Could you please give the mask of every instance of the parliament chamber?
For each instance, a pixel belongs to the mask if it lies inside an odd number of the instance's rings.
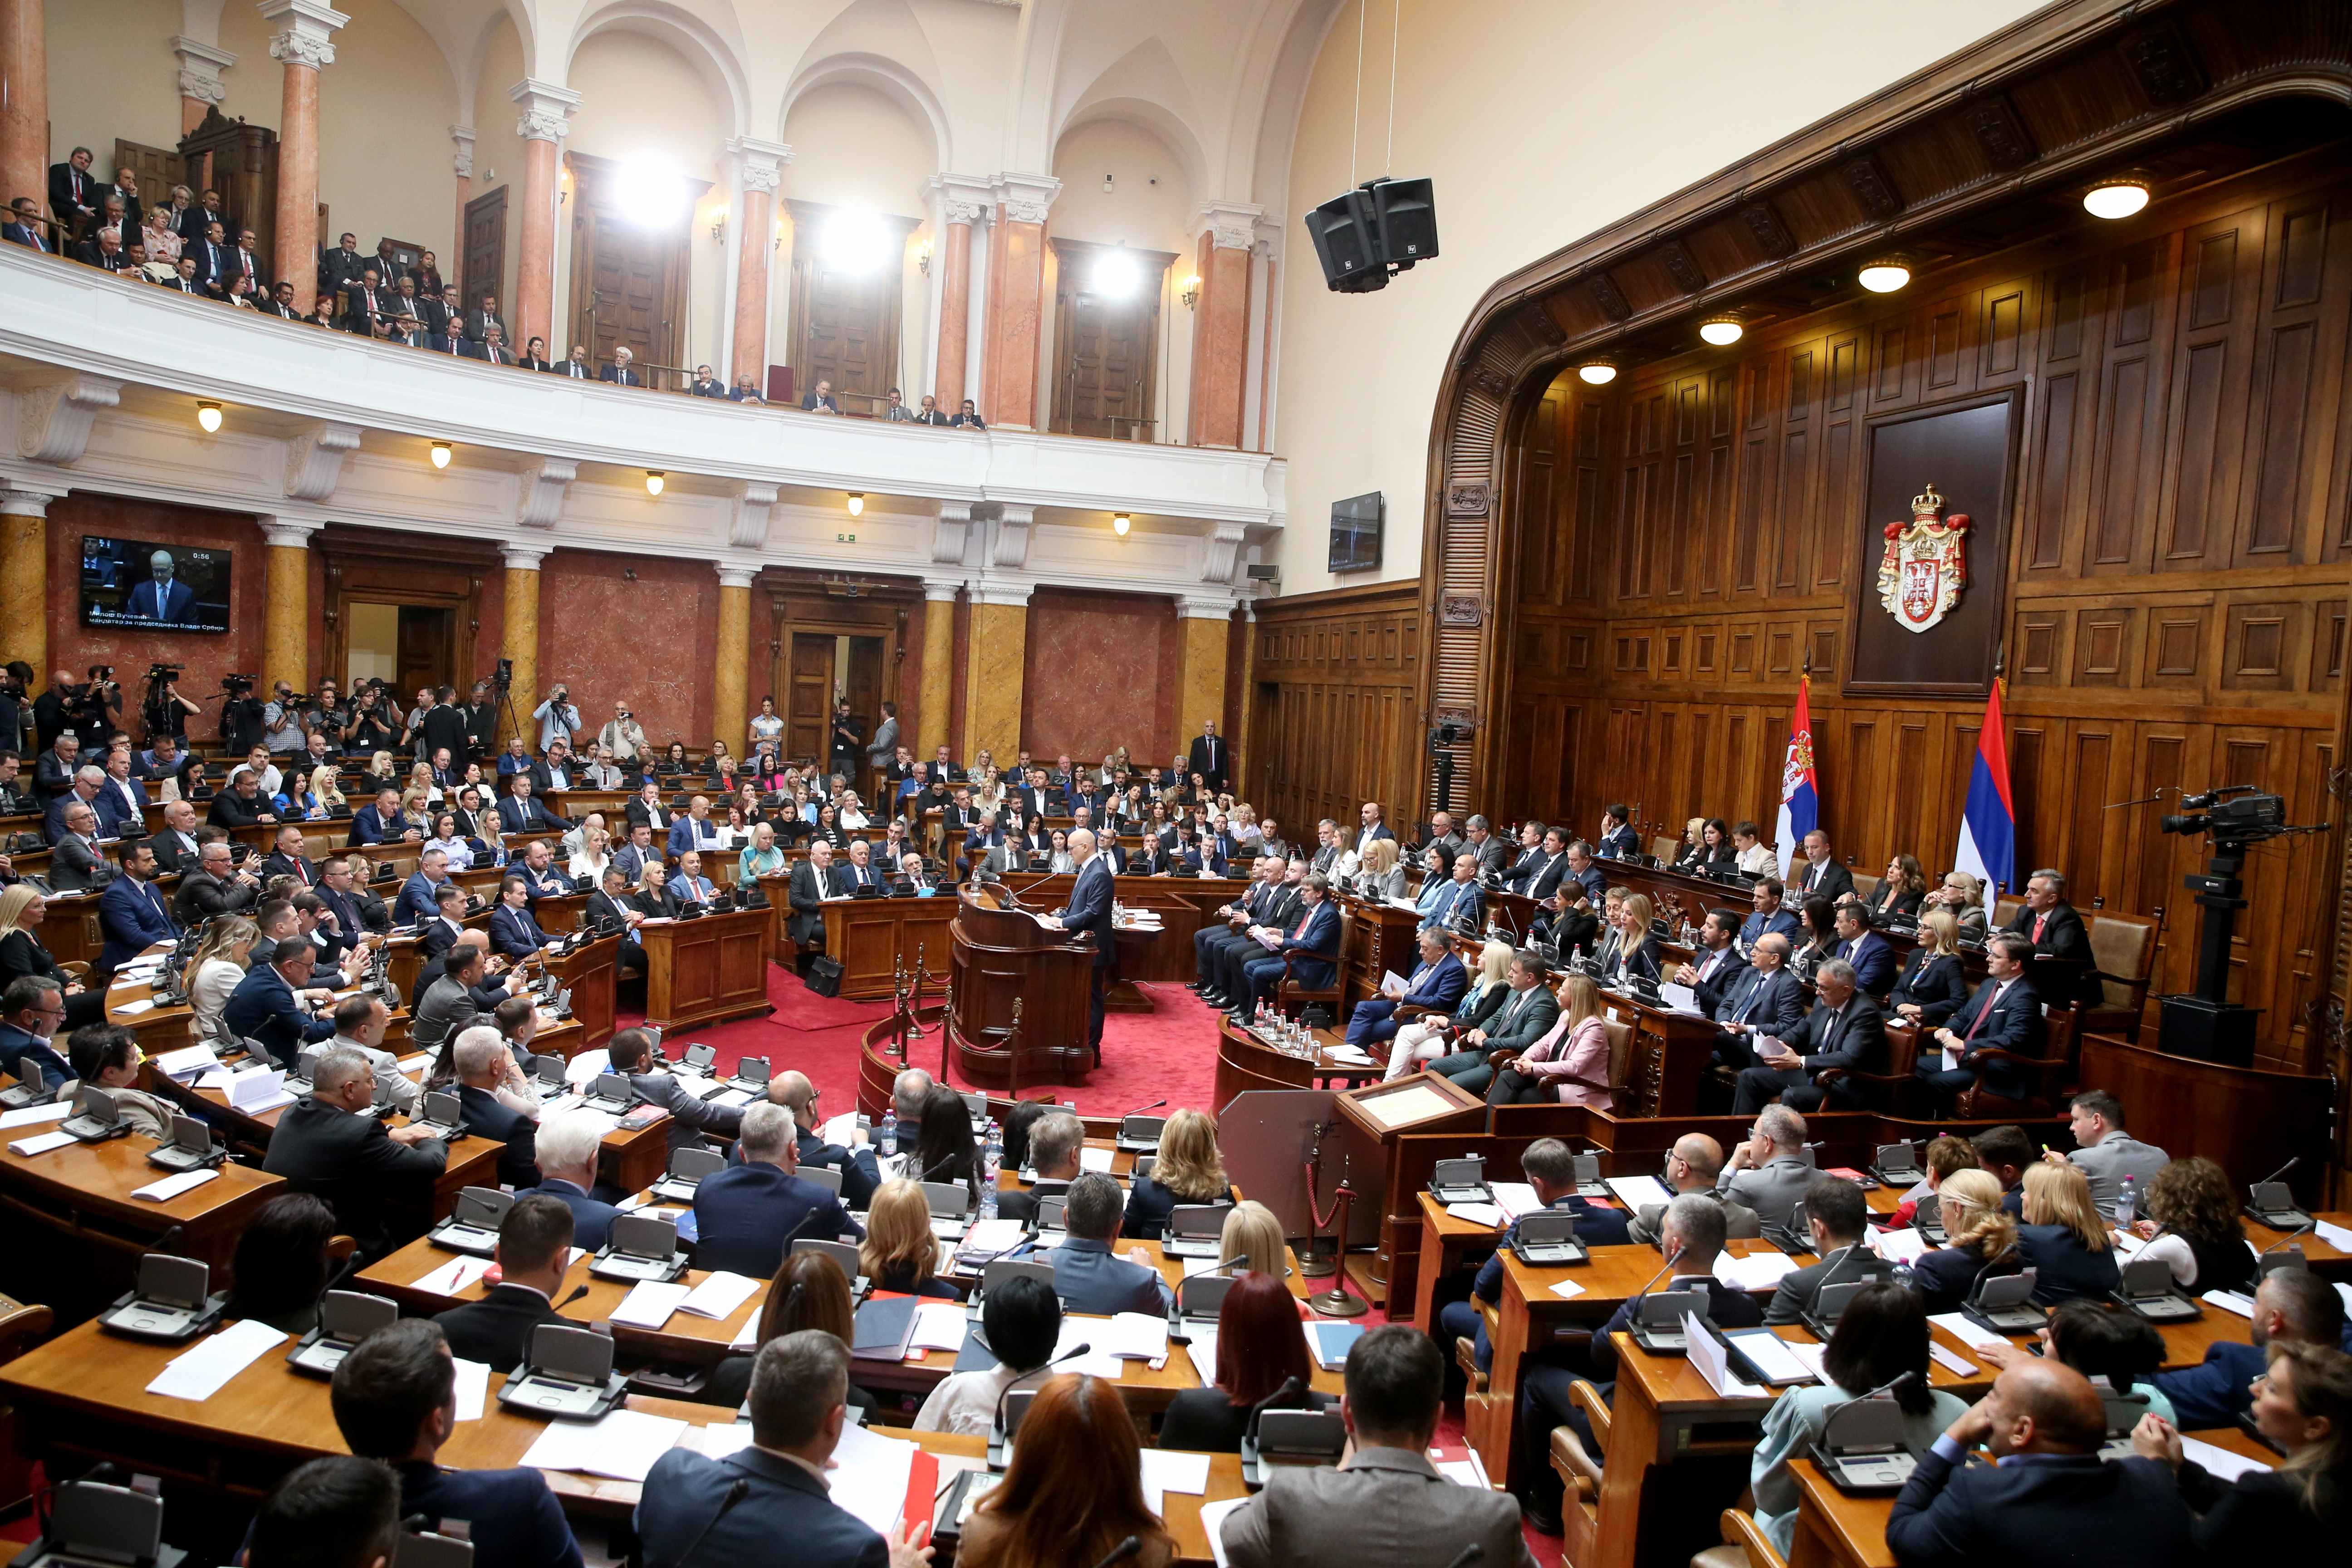
[[[0,0],[0,1535],[37,1560],[346,1568],[1294,1564],[1454,1568],[1916,1568],[2329,1551],[2352,1523],[2352,824],[2345,820],[2352,451],[2352,27],[2341,0],[1959,0],[1940,7],[1631,5],[1358,0],[729,0],[562,6],[546,0]]]

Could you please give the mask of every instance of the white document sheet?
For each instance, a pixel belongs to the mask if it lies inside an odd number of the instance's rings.
[[[969,1321],[965,1308],[956,1301],[923,1302],[917,1307],[909,1348],[910,1353],[926,1350],[960,1351],[967,1334]]]
[[[521,1458],[523,1467],[562,1471],[572,1471],[642,1483],[661,1455],[676,1445],[689,1428],[686,1422],[617,1408],[593,1423],[551,1422]]]
[[[20,1157],[30,1157],[71,1145],[77,1142],[70,1133],[59,1130],[10,1142],[7,1146],[10,1152]]]
[[[490,1267],[491,1259],[473,1257],[461,1257],[415,1280],[415,1288],[421,1291],[446,1296],[456,1296],[481,1279]]]
[[[1198,1496],[1205,1495],[1212,1455],[1151,1448],[1141,1449],[1141,1481],[1147,1505],[1154,1514],[1165,1516],[1165,1493],[1171,1492]]]
[[[1714,1271],[1717,1279],[1733,1289],[1754,1291],[1770,1289],[1798,1266],[1792,1258],[1776,1250],[1768,1250],[1739,1257],[1726,1252],[1718,1254]]]
[[[1729,1373],[1726,1351],[1705,1328],[1695,1314],[1685,1313],[1684,1324],[1690,1362],[1718,1396],[1727,1398],[1752,1398],[1764,1396],[1767,1391],[1749,1384]]]
[[[1972,1346],[2004,1345],[2010,1342],[2006,1337],[1982,1327],[1960,1312],[1930,1314],[1930,1323],[1942,1328],[1966,1344]]]
[[[691,1292],[692,1288],[685,1284],[646,1280],[635,1284],[611,1313],[612,1321],[650,1330],[659,1330]]]
[[[717,1320],[727,1319],[759,1289],[763,1281],[722,1270],[711,1273],[690,1291],[678,1304],[678,1310],[688,1314]]]
[[[194,1402],[206,1401],[259,1357],[285,1342],[289,1337],[258,1320],[243,1320],[201,1341],[172,1360],[146,1387],[147,1393]]]
[[[0,1129],[10,1129],[62,1121],[72,1114],[72,1106],[69,1100],[29,1107],[0,1112]]]
[[[886,1537],[898,1526],[904,1508],[916,1445],[903,1439],[883,1436],[864,1426],[846,1426],[833,1457],[837,1468],[829,1474],[831,1500]]]
[[[173,1174],[133,1190],[131,1196],[159,1203],[165,1202],[218,1178],[220,1174],[219,1169],[201,1169]]]
[[[1646,1175],[1633,1176],[1615,1176],[1605,1178],[1603,1184],[1631,1209],[1637,1211],[1644,1205],[1668,1204],[1675,1194],[1657,1177]]]
[[[478,1420],[483,1417],[488,1393],[490,1371],[489,1364],[459,1358],[455,1360],[456,1375],[455,1389],[456,1418],[459,1420]]]
[[[2263,1462],[2184,1435],[2182,1441],[2184,1458],[2198,1463],[2217,1479],[2225,1481],[2233,1481],[2245,1475],[2271,1470],[2275,1467]]]

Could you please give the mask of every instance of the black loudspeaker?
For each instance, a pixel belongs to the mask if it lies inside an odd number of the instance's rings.
[[[1391,272],[1404,270],[1439,254],[1432,181],[1425,179],[1398,181],[1375,179],[1313,209],[1305,220],[1330,289],[1342,292],[1371,291],[1384,287]]]

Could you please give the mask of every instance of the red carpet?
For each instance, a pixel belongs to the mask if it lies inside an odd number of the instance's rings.
[[[1166,1098],[1169,1109],[1213,1109],[1216,1013],[1179,983],[1145,984],[1158,1009],[1150,1015],[1112,1014],[1106,1019],[1103,1066],[1079,1085],[1023,1082],[1024,1099],[1048,1094],[1090,1115],[1117,1115]],[[720,1067],[730,1070],[740,1056],[767,1056],[772,1070],[796,1069],[807,1074],[821,1090],[827,1112],[836,1114],[850,1109],[856,1091],[858,1053],[866,1028],[890,1016],[887,1002],[855,1002],[815,995],[787,970],[772,965],[768,995],[778,1010],[769,1017],[684,1031],[672,1043],[705,1043],[716,1048]],[[910,1063],[939,1076],[941,1049],[940,1033],[934,1027],[910,1047]],[[624,1026],[641,1021],[641,1014],[624,1010],[619,1020]],[[982,1087],[952,1079],[963,1089]]]

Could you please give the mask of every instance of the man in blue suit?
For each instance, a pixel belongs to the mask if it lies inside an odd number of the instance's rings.
[[[266,940],[255,942],[248,972],[231,994],[223,1010],[223,1022],[233,1037],[254,1039],[263,1046],[280,1068],[291,1069],[304,1044],[327,1039],[334,1034],[333,1019],[312,1016],[299,1002],[296,994],[309,987],[315,949],[308,940],[298,937],[279,942],[272,949]]]
[[[176,563],[169,551],[158,547],[150,556],[150,577],[132,585],[124,608],[128,615],[174,625],[184,620],[193,603],[193,590],[188,584],[176,579]]]
[[[2029,938],[2007,931],[1996,933],[1987,944],[1987,980],[1921,1050],[1914,1074],[1931,1089],[1940,1108],[1978,1081],[1978,1054],[1991,1048],[2029,1058],[2042,1056],[2045,1029],[2040,996],[2023,975],[2034,951]],[[1992,1095],[2013,1099],[2029,1098],[2033,1085],[2024,1073],[2007,1061],[1995,1059],[1981,1063],[1984,1087]]]
[[[1274,991],[1286,968],[1283,954],[1292,954],[1291,973],[1301,986],[1310,990],[1328,987],[1336,976],[1341,931],[1337,907],[1328,900],[1328,882],[1321,874],[1310,874],[1301,880],[1302,900],[1297,921],[1277,942],[1267,956],[1251,959],[1243,966],[1246,993],[1229,1011],[1232,1016],[1244,1019],[1254,1014],[1259,1002]]]
[[[1059,929],[1074,932],[1090,932],[1094,939],[1088,1013],[1088,1040],[1096,1065],[1100,1065],[1106,993],[1117,977],[1117,949],[1112,910],[1115,877],[1108,861],[1097,853],[1095,835],[1088,829],[1076,829],[1066,841],[1078,866],[1069,905],[1055,917],[1049,917]]]
[[[1891,944],[1871,928],[1860,905],[1847,902],[1837,907],[1835,930],[1840,940],[1833,955],[1854,966],[1859,992],[1871,998],[1885,998],[1893,987],[1897,965]]]
[[[1783,884],[1775,877],[1766,876],[1759,879],[1750,889],[1754,911],[1741,926],[1738,945],[1743,952],[1750,952],[1758,941],[1767,934],[1780,934],[1793,939],[1799,932],[1800,923],[1796,915],[1782,907]]]
[[[1067,1239],[1050,1252],[1055,1294],[1067,1312],[1109,1316],[1127,1310],[1163,1317],[1173,1298],[1158,1269],[1112,1254],[1124,1213],[1124,1195],[1113,1179],[1100,1173],[1085,1173],[1070,1183],[1066,1211]]]
[[[1451,942],[1443,930],[1424,929],[1419,934],[1420,963],[1407,980],[1403,993],[1360,1001],[1351,1016],[1346,1032],[1346,1043],[1360,1046],[1393,1038],[1402,1025],[1397,1013],[1407,1007],[1422,1012],[1450,1016],[1468,988],[1467,971],[1451,950]]]
[[[633,1521],[646,1563],[668,1568],[709,1568],[709,1564],[773,1561],[785,1542],[794,1568],[920,1568],[929,1552],[905,1538],[919,1532],[914,1525],[887,1540],[831,1500],[823,1475],[846,1425],[849,1351],[838,1337],[820,1330],[805,1330],[774,1339],[760,1349],[751,1372],[749,1398],[753,1443],[724,1459],[714,1460],[684,1447],[672,1447],[654,1462]]]
[[[110,752],[104,766],[104,777],[93,804],[98,814],[101,837],[110,838],[134,838],[145,837],[147,831],[145,810],[150,802],[143,784],[131,775],[131,758],[127,747]]]
[[[510,1050],[497,1027],[478,1026],[460,1031],[456,1041],[456,1065],[462,1124],[469,1135],[483,1137],[501,1143],[496,1172],[499,1184],[518,1190],[532,1186],[539,1179],[534,1151],[536,1121],[502,1102],[496,1093],[514,1062]]]
[[[502,879],[499,906],[491,913],[489,931],[493,952],[509,957],[523,958],[534,955],[549,940],[529,909],[528,883],[519,874]]]
[[[1621,1207],[1598,1207],[1577,1196],[1572,1153],[1562,1141],[1547,1137],[1529,1145],[1520,1158],[1521,1170],[1543,1207],[1573,1213],[1577,1240],[1586,1246],[1623,1245],[1629,1242],[1627,1212]],[[1473,1300],[1449,1302],[1439,1314],[1441,1347],[1459,1338],[1472,1338],[1476,1364],[1484,1371],[1491,1366],[1492,1348],[1485,1324]],[[1473,1286],[1475,1298],[1491,1304],[1498,1302],[1504,1270],[1503,1251],[1499,1248],[1482,1267]],[[1518,1228],[1516,1219],[1502,1240],[1505,1249],[1517,1241]]]
[[[456,1434],[456,1365],[443,1329],[425,1318],[408,1318],[373,1333],[343,1358],[332,1377],[331,1401],[336,1423],[352,1454],[389,1463],[401,1480],[400,1514],[425,1514],[428,1529],[439,1531],[446,1521],[464,1521],[478,1568],[581,1568],[583,1555],[542,1472],[533,1468],[446,1470],[436,1463],[437,1449]]]
[[[1755,1064],[1753,1042],[1762,1036],[1779,1037],[1795,1026],[1803,1014],[1803,987],[1785,966],[1793,949],[1789,936],[1776,932],[1759,939],[1750,953],[1751,963],[1734,973],[1713,1013],[1720,1027],[1712,1049],[1716,1059],[1742,1071]]]
[[[505,834],[520,834],[544,831],[561,831],[567,826],[551,814],[543,804],[533,796],[531,780],[528,774],[517,773],[511,780],[512,793],[499,803],[499,826]]]
[[[14,1079],[27,1060],[39,1065],[47,1088],[54,1092],[75,1076],[66,1059],[55,1049],[54,1033],[64,1019],[66,999],[57,983],[46,975],[24,975],[10,983],[0,997],[0,1075]]]
[[[446,853],[439,849],[425,849],[421,856],[418,869],[404,881],[393,907],[393,920],[395,926],[427,921],[435,919],[440,889],[449,882]]]
[[[596,1173],[603,1138],[616,1126],[614,1118],[582,1106],[543,1121],[532,1146],[540,1177],[535,1193],[559,1200],[572,1211],[574,1225],[572,1246],[594,1251],[606,1245],[614,1219],[620,1212],[615,1204],[598,1194]]]
[[[1903,1568],[1960,1568],[1987,1562],[2034,1565],[2103,1561],[2169,1568],[2202,1560],[2190,1545],[2191,1515],[2166,1463],[2139,1456],[2103,1462],[2100,1452],[2106,1430],[2105,1406],[2085,1375],[2053,1359],[2027,1358],[2000,1373],[1990,1394],[1957,1417],[1917,1464],[1894,1503],[1885,1526],[1886,1543]],[[1966,1458],[1980,1442],[1990,1448],[1994,1464],[1968,1466]]]
[[[1483,891],[1476,880],[1478,862],[1475,854],[1465,852],[1453,858],[1451,880],[1436,895],[1422,922],[1423,931],[1454,931],[1465,929],[1477,930],[1483,915]]]
[[[2173,1403],[2175,1427],[2183,1430],[2235,1426],[2252,1407],[2251,1382],[2264,1372],[2268,1363],[2267,1347],[2273,1341],[2349,1349],[2345,1305],[2332,1284],[2306,1268],[2279,1268],[2263,1277],[2254,1294],[2250,1342],[2221,1342],[2210,1344],[2201,1364],[2156,1375],[2148,1383]]]
[[[707,1176],[698,1185],[693,1203],[698,1236],[694,1252],[698,1268],[726,1270],[759,1279],[772,1278],[793,1240],[803,1237],[835,1240],[865,1235],[830,1189],[797,1176],[798,1152],[793,1113],[783,1106],[762,1100],[744,1109],[740,1139],[744,1163]]]
[[[865,1211],[883,1180],[874,1149],[866,1144],[852,1149],[826,1142],[817,1130],[817,1089],[804,1073],[794,1070],[779,1071],[770,1081],[766,1095],[791,1113],[793,1119],[797,1167],[823,1166],[837,1170],[842,1177],[841,1198],[845,1208]],[[733,1161],[742,1162],[740,1140]]]
[[[1604,808],[1601,835],[1595,847],[1595,854],[1601,858],[1626,859],[1641,852],[1637,835],[1630,824],[1630,809],[1622,804],[1612,804]]]
[[[399,808],[400,795],[397,790],[386,788],[379,793],[373,804],[361,806],[353,815],[346,847],[356,847],[385,842],[415,841],[422,838],[421,830],[407,819]]]
[[[174,941],[180,932],[170,918],[165,901],[152,885],[157,870],[152,846],[142,840],[130,844],[121,853],[121,873],[100,896],[99,909],[105,942],[100,958],[100,967],[109,973],[153,944]]]

